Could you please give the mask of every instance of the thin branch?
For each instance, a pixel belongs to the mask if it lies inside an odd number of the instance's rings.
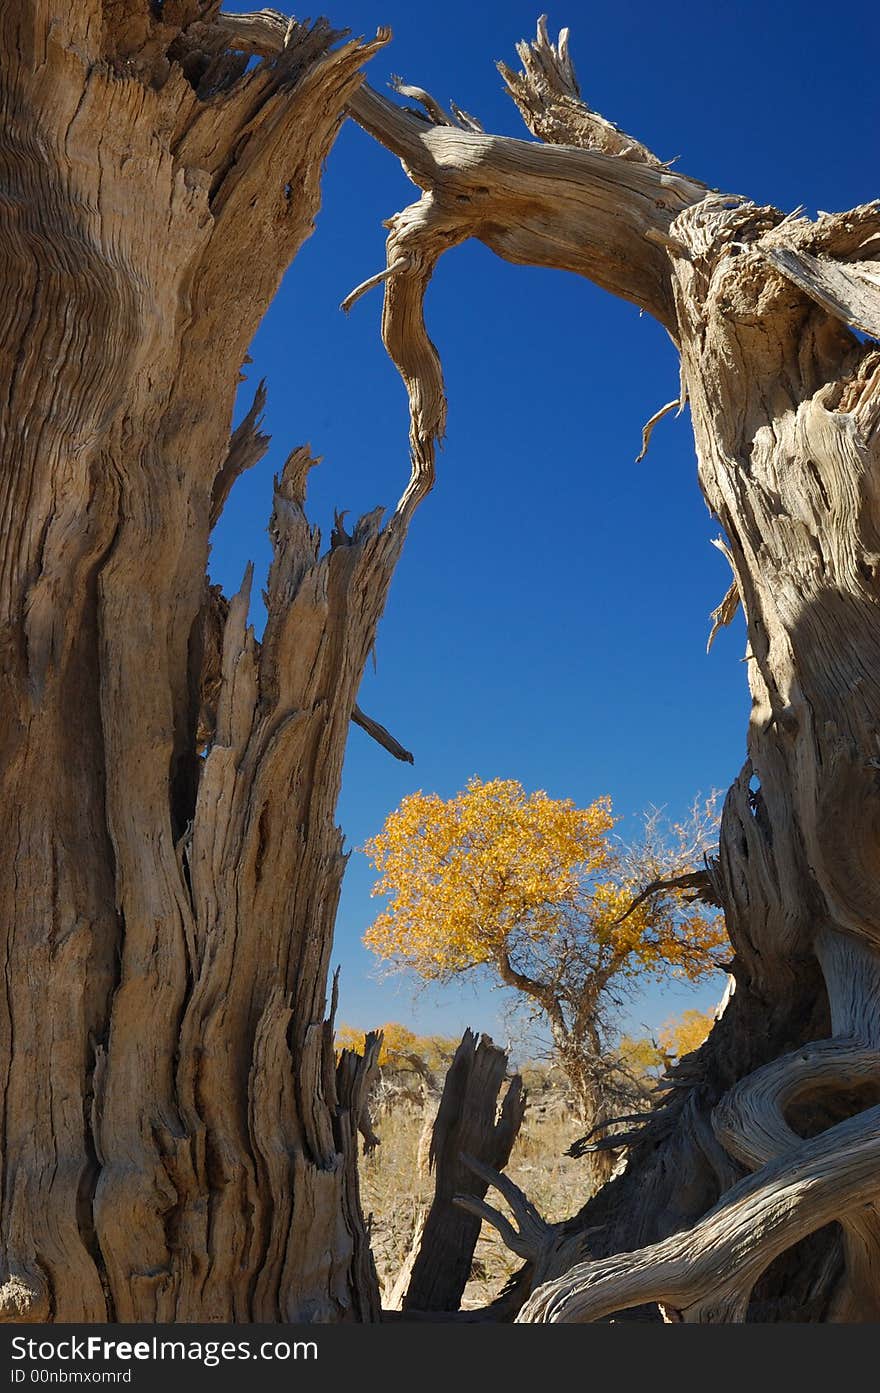
[[[453,1198],[453,1203],[458,1207],[474,1215],[495,1228],[508,1248],[524,1260],[531,1260],[534,1256],[531,1247],[503,1214],[484,1200],[468,1194],[456,1194]]]
[[[664,891],[676,889],[693,889],[699,892],[694,898],[704,903],[720,907],[708,870],[704,869],[673,877],[654,880],[635,897],[625,912],[613,922],[613,928],[623,923],[647,900]]]
[[[614,1151],[628,1148],[643,1138],[644,1128],[639,1128],[601,1138],[593,1143],[586,1143],[582,1145],[578,1142],[574,1143],[567,1153],[571,1156],[577,1158],[606,1151]]]
[[[404,748],[390,733],[385,727],[362,712],[357,704],[352,711],[352,721],[362,729],[398,760],[412,764],[414,763],[414,757],[412,753]]]
[[[451,126],[456,124],[451,117],[427,91],[417,86],[406,84],[400,76],[392,75],[389,84],[394,92],[401,96],[417,102],[423,107],[431,124]],[[421,113],[416,113],[422,119]]]
[[[675,410],[681,411],[682,403],[681,398],[677,398],[663,406],[650,417],[643,428],[642,435],[642,445],[640,453],[636,458],[635,462],[640,463],[646,456],[654,428],[658,422],[671,412]]]
[[[357,285],[340,303],[340,309],[347,314],[357,300],[371,289],[386,281],[399,272],[409,268],[410,263],[408,257],[400,257],[393,263]]]
[[[483,1163],[472,1156],[462,1153],[461,1161],[488,1185],[496,1189],[504,1198],[510,1207],[519,1228],[514,1234],[514,1243],[509,1242],[510,1225],[497,1211],[486,1205],[480,1215],[497,1228],[508,1245],[520,1256],[534,1261],[545,1251],[556,1233],[556,1227],[547,1223],[521,1189],[505,1174]],[[457,1196],[455,1201],[460,1207],[469,1208],[467,1196]],[[496,1221],[501,1218],[501,1225]]]
[[[606,1131],[611,1126],[632,1122],[646,1123],[651,1116],[648,1112],[632,1114],[626,1114],[613,1117],[597,1123],[586,1132],[582,1137],[577,1139],[568,1149],[566,1154],[575,1158],[579,1157],[589,1149],[590,1139],[598,1133]],[[636,1136],[635,1132],[621,1135]]]

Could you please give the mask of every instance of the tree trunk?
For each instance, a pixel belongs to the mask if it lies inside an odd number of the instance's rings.
[[[481,1225],[479,1207],[467,1209],[457,1202],[461,1196],[471,1196],[482,1202],[489,1184],[474,1168],[475,1163],[500,1172],[507,1163],[523,1120],[526,1097],[519,1074],[514,1076],[501,1097],[508,1061],[507,1053],[484,1035],[478,1038],[467,1029],[447,1073],[431,1135],[429,1163],[435,1174],[435,1190],[432,1204],[414,1236],[411,1249],[388,1302],[389,1309],[401,1309],[405,1312],[458,1311],[470,1274]]]
[[[698,181],[670,171],[642,144],[611,125],[581,101],[564,34],[554,47],[541,21],[535,43],[519,46],[524,72],[501,71],[531,130],[553,146],[482,135],[462,114],[447,115],[429,98],[425,123],[364,87],[351,100],[361,124],[402,159],[423,196],[389,223],[384,342],[410,387],[413,438],[430,455],[444,412],[441,369],[421,316],[422,296],[436,261],[445,249],[473,235],[510,261],[574,270],[655,315],[681,351],[682,391],[691,401],[702,491],[725,532],[735,585],[715,616],[725,623],[741,600],[748,624],[752,712],[748,763],[728,794],[712,881],[733,941],[736,994],[708,1043],[675,1072],[670,1100],[647,1120],[624,1176],[609,1186],[533,1260],[537,1289],[520,1316],[528,1320],[589,1320],[656,1301],[671,1319],[877,1319],[880,1298],[877,1164],[880,1159],[880,745],[880,350],[865,334],[880,337],[880,203],[811,220],[714,193]]]
[[[584,1125],[586,1134],[578,1152],[584,1159],[589,1178],[589,1190],[596,1190],[606,1183],[614,1171],[617,1158],[607,1133],[607,1125],[614,1120],[615,1110],[610,1104],[609,1089],[605,1088],[601,1045],[596,1035],[591,1049],[584,1039],[579,1040],[563,1027],[551,1027],[556,1057],[567,1079],[577,1119]]]
[[[0,1003],[2,1157],[0,1316],[20,1321],[376,1320],[379,1296],[359,1206],[355,1137],[370,1060],[333,1065],[332,1020],[323,1022],[332,926],[345,859],[333,816],[356,691],[412,511],[430,481],[417,472],[389,524],[370,514],[348,536],[339,524],[324,555],[303,511],[309,455],[295,450],[276,483],[266,631],[260,646],[247,624],[249,577],[229,604],[205,582],[209,532],[236,476],[265,450],[255,409],[229,441],[234,395],[248,344],[288,264],[314,225],[321,167],[367,59],[383,41],[341,44],[325,23],[287,26],[278,52],[253,66],[212,24],[212,0],[10,1],[0,11],[0,267],[0,381],[0,607],[0,847],[7,872],[0,890],[5,986]]]

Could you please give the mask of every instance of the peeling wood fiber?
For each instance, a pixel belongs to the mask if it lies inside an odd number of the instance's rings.
[[[0,1318],[19,1320],[223,1321],[376,1320],[379,1295],[359,1205],[356,1163],[357,1127],[368,1060],[334,1063],[332,1023],[324,1020],[331,932],[345,858],[334,819],[344,747],[359,682],[405,533],[408,511],[366,517],[324,551],[303,513],[310,454],[294,450],[275,486],[267,631],[258,646],[247,623],[249,577],[230,602],[206,584],[209,534],[236,478],[266,450],[258,425],[265,391],[230,437],[234,395],[249,343],[288,265],[314,226],[321,168],[367,59],[386,41],[342,42],[326,23],[288,24],[280,51],[256,64],[210,28],[218,7],[211,0],[107,1],[11,0],[0,12],[0,531],[0,852],[8,871],[0,890],[5,990],[0,996]]]

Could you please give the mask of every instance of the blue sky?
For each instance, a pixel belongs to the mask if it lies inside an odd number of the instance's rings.
[[[443,257],[425,303],[429,329],[443,357],[449,401],[448,433],[434,490],[415,520],[379,634],[376,671],[365,674],[360,704],[416,753],[415,767],[398,764],[357,728],[349,739],[339,816],[349,847],[358,848],[406,793],[420,787],[451,796],[473,775],[506,777],[584,803],[605,792],[630,820],[652,803],[681,815],[696,792],[727,786],[743,763],[748,707],[741,618],[705,653],[709,614],[728,586],[727,562],[709,543],[717,533],[701,498],[688,415],[659,423],[646,460],[635,465],[643,421],[677,392],[677,358],[663,330],[632,308],[571,275],[509,265],[470,242]],[[583,93],[599,111],[708,184],[784,208],[841,209],[880,196],[876,157],[880,120],[876,66],[880,29],[876,6],[849,5],[843,26],[827,5],[814,3],[664,4],[638,0],[602,7],[569,0],[549,15],[552,33],[566,23]],[[266,460],[237,483],[215,535],[211,572],[229,591],[237,588],[248,559],[266,571],[272,475],[292,447],[307,440],[325,462],[310,477],[309,513],[328,537],[334,507],[357,514],[396,500],[408,475],[406,393],[380,342],[381,290],[370,293],[345,318],[337,304],[352,287],[384,265],[384,219],[417,195],[394,158],[348,121],[328,161],[317,231],[300,252],[255,340],[240,410],[263,375],[270,391],[265,423],[274,440]],[[516,40],[533,34],[538,9],[519,0],[429,6],[393,0],[336,0],[330,20],[361,35],[389,23],[395,39],[368,67],[368,81],[382,90],[393,72],[478,115],[487,130],[523,136],[519,115],[504,93],[493,60],[514,61]],[[457,1034],[468,1024],[505,1039],[500,996],[480,986],[415,993],[413,982],[380,980],[360,939],[376,908],[367,858],[354,850],[346,874],[333,958],[342,966],[340,1018],[363,1028],[396,1019],[416,1029]],[[720,978],[699,991],[649,988],[630,1008],[630,1027],[655,1026],[688,1004],[709,1005],[724,987]]]

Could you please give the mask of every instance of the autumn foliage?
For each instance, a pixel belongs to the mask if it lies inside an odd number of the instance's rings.
[[[659,1045],[666,1057],[676,1060],[696,1050],[705,1042],[714,1023],[715,1017],[714,1012],[688,1009],[662,1026],[659,1033]]]
[[[379,1067],[392,1069],[415,1059],[421,1061],[428,1070],[443,1069],[452,1058],[458,1043],[457,1039],[435,1035],[419,1035],[397,1022],[389,1022],[377,1028],[382,1037],[382,1043],[378,1058]],[[364,1052],[366,1033],[343,1022],[335,1031],[335,1046],[337,1053],[344,1049],[351,1049],[360,1054]]]
[[[581,937],[592,941],[598,958],[617,975],[672,974],[695,982],[714,966],[711,953],[726,941],[718,916],[670,894],[652,896],[626,914],[641,889],[631,849],[623,849],[611,836],[615,822],[609,797],[600,797],[585,809],[539,792],[528,795],[517,781],[471,779],[464,792],[448,800],[421,791],[406,797],[364,849],[380,873],[372,893],[390,897],[363,939],[377,956],[429,979],[444,981],[469,968],[528,959],[566,936],[575,917]],[[673,850],[659,870],[672,877],[680,868]]]
[[[714,828],[712,809],[704,809],[687,823],[663,829],[652,818],[642,844],[627,847],[614,833],[615,819],[609,797],[599,797],[585,809],[542,792],[528,794],[516,780],[483,781],[474,777],[461,794],[447,800],[421,791],[408,796],[364,848],[379,873],[373,892],[388,900],[364,936],[365,944],[392,967],[411,970],[429,981],[447,982],[463,972],[482,969],[498,983],[522,993],[550,1030],[556,1053],[576,1089],[585,1116],[593,1121],[609,1070],[608,1012],[628,985],[645,978],[675,978],[696,982],[718,967],[713,955],[726,941],[722,919],[712,908],[666,882],[694,869]]]
[[[654,1038],[650,1036],[635,1037],[622,1036],[618,1048],[622,1062],[633,1074],[655,1078],[686,1055],[698,1049],[707,1039],[716,1019],[715,1011],[690,1008],[664,1022]]]

